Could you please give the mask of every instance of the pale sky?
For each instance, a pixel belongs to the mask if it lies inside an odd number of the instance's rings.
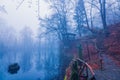
[[[38,0],[29,0],[25,0],[24,1],[21,6],[16,10],[17,6],[19,5],[21,1],[22,1],[24,0],[4,0],[0,0],[0,6],[4,6],[5,10],[6,8],[7,14],[3,13],[0,13],[0,18],[3,18],[6,22],[7,24],[8,22],[8,25],[12,26],[17,30],[19,31],[20,30],[23,28],[25,27],[23,26],[29,26],[34,32],[35,33],[36,33],[39,26],[38,15],[38,7],[37,2]],[[49,15],[50,14],[49,5],[45,2],[43,1],[45,0],[40,0],[38,1],[40,1],[40,12],[39,12],[41,17],[44,18],[44,17]]]

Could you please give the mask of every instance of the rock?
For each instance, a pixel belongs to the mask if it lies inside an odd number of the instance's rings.
[[[11,74],[15,74],[19,71],[20,67],[18,63],[15,63],[8,66],[8,72]]]

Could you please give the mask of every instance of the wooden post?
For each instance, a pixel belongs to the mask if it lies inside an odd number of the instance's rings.
[[[78,48],[78,54],[79,58],[83,60],[83,56],[82,49],[81,43]]]
[[[87,51],[88,55],[88,59],[91,60],[90,56],[89,45],[87,40],[86,42]]]

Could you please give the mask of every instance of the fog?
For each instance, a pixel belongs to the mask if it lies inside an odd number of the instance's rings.
[[[84,2],[71,0],[35,0],[37,1],[29,0],[16,0],[1,0],[0,3],[0,80],[52,80],[56,79],[63,80],[63,77],[65,73],[65,70],[68,65],[70,61],[74,56],[70,54],[69,55],[68,57],[68,53],[72,53],[73,48],[72,47],[77,48],[75,44],[75,47],[72,45],[74,44],[76,40],[81,39],[87,36],[95,35],[100,36],[98,35],[97,35],[97,31],[103,31],[107,33],[107,26],[117,23],[120,21],[120,13],[119,15],[120,9],[120,2],[113,1],[113,3],[107,2],[106,3],[106,7],[102,6],[103,8],[102,9],[99,1],[98,3],[98,0],[91,1],[93,0],[85,0]],[[16,74],[10,74],[8,71],[9,65],[16,63],[19,65],[20,69]],[[61,77],[62,75],[62,78],[58,78]]]

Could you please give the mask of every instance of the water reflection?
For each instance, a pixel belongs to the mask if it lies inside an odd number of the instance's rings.
[[[59,74],[59,49],[58,45],[52,46],[51,48],[51,45],[47,46],[46,45],[38,48],[41,50],[37,51],[39,50],[35,51],[32,51],[28,53],[24,53],[23,51],[15,53],[16,52],[10,52],[5,54],[0,60],[0,80],[50,80],[55,77]],[[8,73],[8,66],[14,63],[18,63],[20,65],[20,69],[17,74],[12,74]]]

